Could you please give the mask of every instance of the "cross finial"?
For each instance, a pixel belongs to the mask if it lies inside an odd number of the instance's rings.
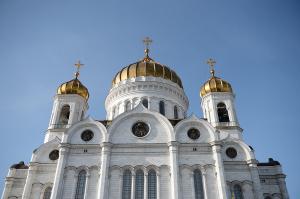
[[[215,73],[214,67],[216,63],[216,61],[211,58],[209,58],[207,62],[207,63],[210,67],[211,68],[210,72],[213,77]]]
[[[144,61],[150,61],[149,54],[149,47],[152,42],[153,42],[151,38],[147,37],[146,36],[143,40],[143,42],[145,46],[145,48],[144,53],[145,51],[145,56]]]
[[[75,75],[76,79],[77,79],[79,75],[80,67],[81,67],[85,65],[81,63],[79,59],[78,62],[73,65],[75,65],[77,69]]]

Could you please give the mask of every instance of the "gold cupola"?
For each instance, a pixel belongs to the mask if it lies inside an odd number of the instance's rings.
[[[181,88],[183,88],[181,80],[177,74],[172,70],[168,67],[164,65],[154,61],[153,59],[149,57],[149,44],[153,41],[149,38],[147,37],[143,40],[146,46],[145,51],[145,55],[143,59],[137,62],[131,64],[121,69],[115,76],[112,82],[113,86],[117,84],[122,81],[129,79],[143,76],[144,77],[152,76],[153,77],[159,77],[164,79],[169,80],[175,83]]]
[[[233,91],[231,85],[226,81],[220,78],[215,76],[214,66],[216,62],[212,59],[209,59],[207,62],[208,65],[210,65],[211,69],[210,71],[211,75],[210,79],[206,82],[204,84],[201,88],[200,93],[201,97],[202,97],[209,93],[214,92],[228,92],[232,93]]]
[[[77,68],[77,70],[75,74],[75,78],[69,81],[62,84],[58,87],[57,92],[58,95],[63,94],[77,94],[81,96],[87,101],[89,97],[89,93],[87,88],[78,80],[79,72],[80,67],[84,65],[85,64],[81,64],[79,60],[75,65]]]

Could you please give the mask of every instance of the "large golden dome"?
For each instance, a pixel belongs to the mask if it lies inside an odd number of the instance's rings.
[[[89,96],[89,94],[88,89],[76,78],[73,79],[60,85],[57,90],[57,94],[77,94],[81,96],[86,100],[88,100]]]
[[[213,59],[209,59],[207,62],[208,66],[209,64],[211,68],[210,73],[211,73],[211,77],[201,88],[200,93],[201,97],[202,97],[207,94],[213,92],[233,92],[231,85],[226,81],[222,79],[215,76],[214,64],[216,63]]]
[[[156,62],[148,56],[149,49],[145,49],[146,57],[139,61],[129,65],[121,69],[116,75],[112,82],[113,86],[117,84],[121,81],[126,80],[132,78],[143,76],[145,77],[149,76],[158,77],[168,80],[169,80],[175,83],[180,87],[183,88],[181,80],[177,74],[172,70],[168,67],[159,63]]]

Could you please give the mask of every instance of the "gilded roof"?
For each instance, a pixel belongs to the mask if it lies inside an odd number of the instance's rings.
[[[154,61],[150,58],[146,56],[143,60],[136,62],[125,67],[118,72],[112,82],[113,85],[117,84],[121,81],[126,80],[132,78],[143,76],[145,77],[150,76],[155,77],[159,77],[164,79],[169,80],[175,83],[180,87],[183,88],[181,80],[177,74],[172,70],[168,67]]]
[[[207,94],[213,92],[230,92],[232,93],[233,91],[231,86],[230,83],[229,83],[224,80],[220,78],[216,77],[213,75],[201,88],[200,93],[201,97],[202,97]]]
[[[77,79],[77,75],[76,78],[73,79],[60,85],[57,90],[57,94],[77,94],[81,96],[86,100],[88,100],[89,96],[89,94],[88,89]]]

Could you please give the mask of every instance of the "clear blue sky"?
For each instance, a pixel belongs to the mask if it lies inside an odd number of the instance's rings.
[[[96,119],[105,119],[104,101],[111,85],[112,78],[122,67],[143,57],[143,46],[141,40],[146,36],[150,36],[154,41],[151,47],[151,56],[156,60],[171,67],[182,79],[186,93],[190,101],[189,112],[202,117],[199,94],[199,88],[209,77],[208,68],[204,61],[211,56],[217,60],[216,73],[231,83],[236,95],[236,107],[241,126],[244,130],[244,137],[247,143],[254,147],[256,156],[259,161],[267,161],[268,156],[282,162],[284,172],[287,176],[287,185],[291,198],[300,198],[299,181],[300,177],[299,138],[299,111],[300,71],[299,67],[300,49],[300,3],[296,0],[233,0],[229,1],[206,0],[173,1],[153,0],[104,1],[92,0],[86,1],[72,0],[32,1],[1,0],[0,5],[0,64],[1,70],[0,127],[1,139],[0,190],[2,194],[4,179],[10,165],[23,160],[28,163],[33,150],[43,143],[44,134],[47,128],[52,108],[52,99],[59,84],[72,78],[75,70],[73,63],[79,59],[85,64],[79,79],[90,89],[89,114]]]

